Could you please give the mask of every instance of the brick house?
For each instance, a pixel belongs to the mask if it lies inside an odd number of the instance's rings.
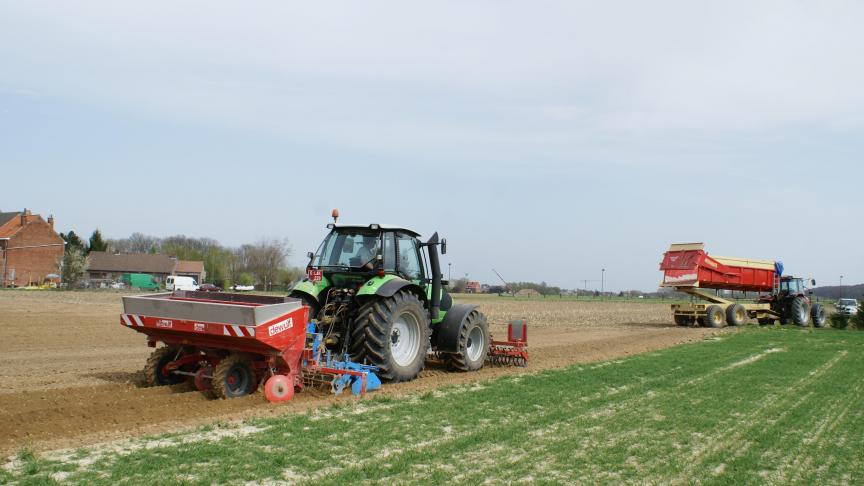
[[[65,242],[54,230],[54,220],[52,215],[45,220],[39,215],[35,215],[26,209],[21,212],[0,212],[0,286],[26,286],[32,284],[40,284],[47,280],[55,279],[60,271],[59,267],[64,251]]]
[[[90,253],[87,259],[86,276],[91,285],[99,286],[103,282],[119,281],[124,273],[139,273],[152,275],[159,284],[164,283],[166,276],[175,275],[191,276],[201,283],[206,276],[203,261],[184,261],[161,254],[132,253],[128,254],[116,254],[96,251]]]

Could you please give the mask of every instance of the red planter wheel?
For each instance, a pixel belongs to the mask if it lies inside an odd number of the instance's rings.
[[[291,400],[294,395],[294,385],[291,379],[284,375],[274,375],[265,382],[264,389],[265,397],[272,403],[277,403]]]

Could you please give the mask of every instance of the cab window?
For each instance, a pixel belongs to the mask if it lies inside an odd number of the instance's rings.
[[[419,249],[415,238],[407,235],[397,234],[398,264],[398,270],[407,280],[419,280],[424,278],[422,268],[419,257]]]

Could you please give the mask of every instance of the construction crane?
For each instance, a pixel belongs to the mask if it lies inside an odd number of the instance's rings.
[[[513,289],[497,271],[493,268],[492,270],[498,277],[502,282],[504,284],[505,288],[511,295],[515,297],[515,292]]]

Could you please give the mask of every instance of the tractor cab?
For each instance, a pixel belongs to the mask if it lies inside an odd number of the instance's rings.
[[[805,279],[798,277],[784,276],[780,278],[778,293],[781,296],[803,296],[810,293],[805,283]],[[811,284],[815,286],[815,280],[811,280]]]
[[[330,224],[330,231],[315,254],[310,254],[309,269],[323,272],[328,277],[343,274],[370,277],[377,275],[393,275],[420,285],[427,283],[427,276],[433,274],[428,267],[428,260],[421,249],[424,245],[416,232],[405,228],[375,224],[364,226]],[[442,242],[442,252],[446,251],[446,242]]]

